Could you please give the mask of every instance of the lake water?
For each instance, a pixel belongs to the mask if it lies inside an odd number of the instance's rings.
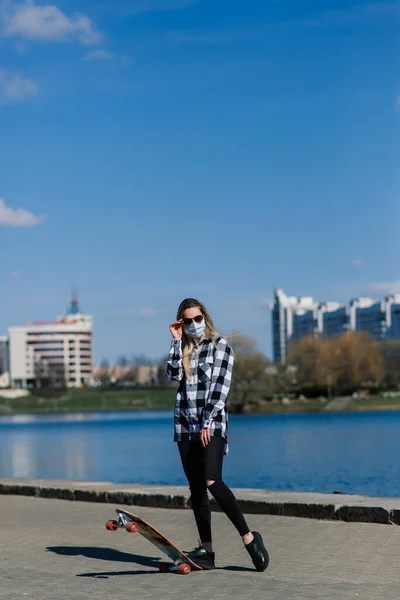
[[[400,411],[385,412],[297,415],[230,416],[229,441],[230,451],[224,462],[224,479],[231,487],[327,492],[339,491],[377,496],[400,496]],[[118,483],[135,483],[187,485],[181,466],[176,445],[173,441],[173,417],[171,411],[129,412],[52,415],[19,415],[0,418],[0,476],[107,481]]]

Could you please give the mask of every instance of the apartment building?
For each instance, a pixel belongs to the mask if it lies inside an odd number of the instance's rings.
[[[292,338],[293,331],[294,311],[299,302],[298,298],[294,296],[287,296],[282,289],[276,289],[274,301],[271,306],[273,349],[273,358],[275,362],[285,363],[288,341]]]
[[[387,339],[400,339],[400,294],[392,294],[387,297],[385,305],[387,326],[386,335]]]
[[[329,302],[321,304],[308,297],[287,296],[282,289],[275,289],[274,299],[270,306],[271,310],[272,326],[273,358],[274,362],[285,364],[286,360],[288,343],[292,341],[298,341],[301,337],[312,334],[320,335],[324,333],[328,335],[343,333],[347,327],[347,319],[345,306],[336,302]]]
[[[318,331],[326,336],[337,335],[341,335],[348,329],[349,323],[347,307],[344,305],[337,302],[327,302],[320,305],[318,311]]]
[[[385,301],[375,301],[369,298],[359,298],[351,301],[349,311],[350,329],[357,331],[365,331],[377,339],[382,339],[386,337],[387,325]]]
[[[281,289],[276,289],[274,296],[274,300],[271,305],[273,356],[274,361],[285,365],[286,359],[288,342],[297,341],[302,337],[313,334],[318,335],[340,335],[349,330],[360,331],[366,331],[378,340],[389,339],[400,339],[400,294],[391,295],[381,301],[363,297],[351,300],[349,306],[335,302],[317,303],[310,297],[287,296]]]

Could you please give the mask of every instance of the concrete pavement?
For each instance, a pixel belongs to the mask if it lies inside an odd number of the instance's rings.
[[[249,526],[262,532],[271,556],[271,564],[265,573],[256,573],[240,539],[225,515],[218,512],[212,514],[217,567],[216,571],[194,572],[187,576],[158,573],[157,562],[165,558],[139,534],[131,535],[122,530],[108,532],[104,526],[106,520],[115,516],[115,505],[6,495],[0,498],[2,516],[0,528],[0,597],[9,600],[44,600],[129,599],[198,600],[209,599],[222,600],[267,598],[271,600],[341,600],[358,598],[364,600],[398,600],[400,596],[400,528],[386,525],[259,515],[248,515]],[[190,510],[136,507],[135,511],[152,523],[184,549],[191,549],[197,543],[197,534]]]

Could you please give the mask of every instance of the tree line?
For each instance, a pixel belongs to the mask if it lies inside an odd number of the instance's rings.
[[[322,337],[311,335],[289,344],[286,365],[275,364],[260,351],[252,338],[234,332],[226,337],[235,354],[235,363],[229,401],[231,411],[239,413],[251,407],[284,395],[314,397],[322,396],[329,397],[351,394],[362,389],[377,392],[384,390],[400,389],[400,340],[386,341],[378,341],[366,332],[347,332],[341,336]],[[121,356],[116,362],[116,366],[124,367],[121,377],[128,381],[134,377],[135,369],[140,365],[158,366],[157,375],[152,382],[152,386],[163,387],[175,387],[177,382],[168,382],[165,378],[167,356],[158,361],[140,355],[129,360]],[[101,364],[104,373],[109,372],[109,364],[105,360]]]
[[[261,403],[283,395],[290,394],[297,396],[316,397],[320,396],[329,397],[348,395],[361,390],[375,393],[385,390],[396,390],[400,388],[400,340],[378,341],[366,332],[347,332],[339,336],[322,337],[313,335],[304,337],[296,342],[289,344],[286,365],[273,364],[257,350],[256,343],[245,337],[234,338],[231,343],[236,356],[230,399],[230,403],[234,411],[241,412],[248,406]]]
[[[296,367],[296,387],[304,392],[314,393],[324,389],[328,386],[332,388],[334,394],[349,394],[361,388],[373,391],[397,389],[400,384],[400,340],[392,340],[378,341],[366,332],[346,332],[345,334],[325,338],[310,336],[303,338],[289,347],[288,363]]]
[[[106,358],[101,361],[98,373],[98,378],[104,386],[108,386],[115,372],[118,372],[118,382],[124,384],[135,384],[137,377],[137,373],[138,367],[157,367],[157,375],[151,378],[151,386],[162,386],[161,370],[163,361],[150,358],[143,354],[138,355],[134,355],[129,358],[125,355],[120,355],[113,366]]]
[[[362,390],[375,393],[385,390],[400,390],[400,340],[379,341],[366,332],[347,332],[339,336],[322,337],[313,335],[304,337],[296,342],[289,344],[286,365],[273,364],[258,348],[255,341],[248,337],[234,333],[227,338],[235,354],[235,362],[229,401],[231,411],[241,413],[249,407],[287,395],[298,396],[331,398],[335,396],[349,395]]]

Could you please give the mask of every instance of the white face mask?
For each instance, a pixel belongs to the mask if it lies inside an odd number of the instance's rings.
[[[206,326],[204,319],[199,323],[192,322],[190,325],[185,327],[185,331],[192,337],[196,339],[200,339],[205,332]]]

